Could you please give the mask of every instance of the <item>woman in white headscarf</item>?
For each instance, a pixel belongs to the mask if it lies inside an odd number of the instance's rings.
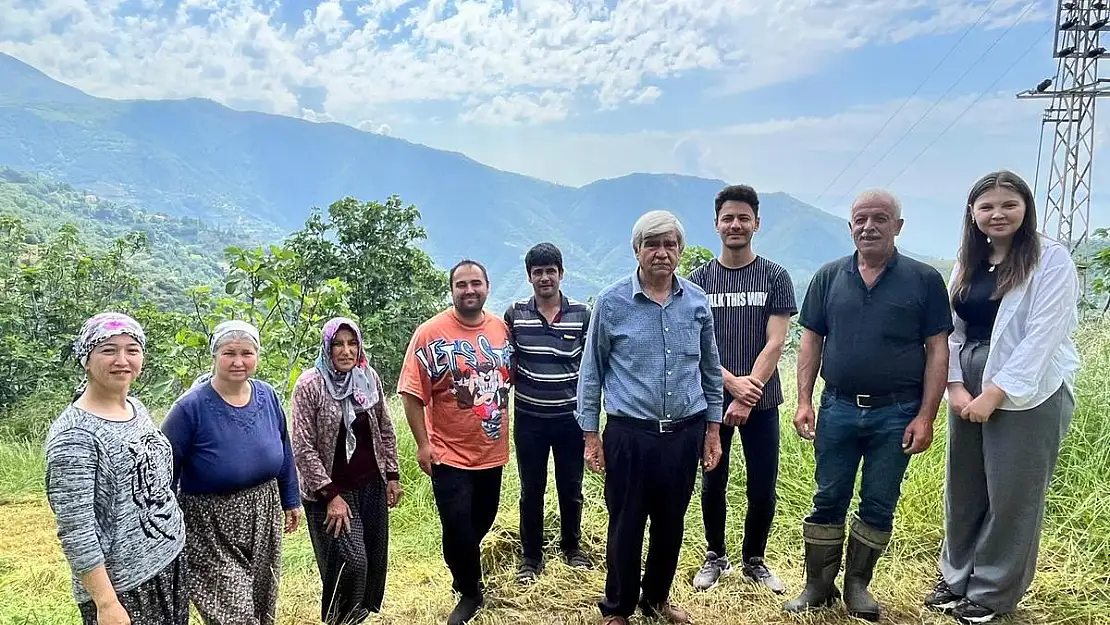
[[[276,618],[283,526],[286,533],[296,531],[301,515],[297,480],[285,415],[279,396],[269,384],[251,377],[257,367],[260,344],[258,330],[244,321],[225,321],[216,327],[209,342],[214,364],[211,378],[200,380],[177,400],[169,412],[161,428],[174,446],[174,482],[178,485],[188,533],[187,547],[190,597],[206,625],[272,625]]]
[[[293,393],[293,446],[305,505],[307,524],[323,585],[321,619],[328,624],[361,622],[372,612],[380,612],[385,590],[388,543],[388,508],[396,506],[401,496],[395,434],[379,376],[369,365],[357,324],[343,317],[328,320],[323,329],[322,346],[314,368],[305,371],[296,382]]]

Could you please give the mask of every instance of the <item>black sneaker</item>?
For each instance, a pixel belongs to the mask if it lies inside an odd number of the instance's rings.
[[[587,569],[592,568],[593,564],[585,552],[580,549],[574,549],[564,553],[564,558],[568,566],[578,569]]]
[[[742,566],[743,574],[749,579],[770,589],[777,594],[785,594],[786,588],[782,581],[766,566],[763,559],[758,557],[754,557],[748,559]]]
[[[481,596],[476,598],[463,596],[449,616],[448,625],[464,625],[470,621],[484,604],[484,600]]]
[[[995,619],[997,615],[994,611],[986,607],[980,605],[966,598],[962,598],[952,611],[952,615],[958,621],[967,625],[978,625],[989,622]]]
[[[541,574],[544,568],[542,561],[530,558],[525,558],[522,563],[517,572],[516,577],[518,583],[525,584],[535,582],[537,577]]]
[[[944,613],[950,612],[959,604],[963,597],[953,592],[947,583],[942,578],[924,600],[924,605],[929,609]]]

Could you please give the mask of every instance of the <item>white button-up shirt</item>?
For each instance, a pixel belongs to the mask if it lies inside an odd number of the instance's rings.
[[[1072,337],[1078,325],[1079,282],[1076,268],[1067,249],[1059,243],[1042,236],[1042,255],[1032,276],[1002,297],[991,335],[989,353],[985,366],[982,385],[993,384],[1005,393],[1005,397],[999,408],[1014,411],[1029,410],[1043,403],[1065,383],[1073,393],[1074,381],[1080,362]],[[957,315],[953,313],[954,330],[949,336],[950,356],[948,382],[964,382],[960,360],[960,352],[966,340],[966,323]],[[952,273],[953,280],[961,268],[957,261]]]

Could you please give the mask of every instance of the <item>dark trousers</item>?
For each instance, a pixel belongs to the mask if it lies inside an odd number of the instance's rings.
[[[478,470],[461,469],[441,464],[434,465],[432,479],[433,493],[441,521],[443,557],[452,574],[454,590],[464,596],[472,598],[482,597],[481,580],[480,543],[492,527],[498,510],[501,487],[502,467]]]
[[[370,614],[379,612],[382,606],[386,584],[388,557],[389,530],[385,482],[376,477],[371,483],[356,490],[342,491],[339,496],[347,503],[351,513],[350,530],[337,537],[327,531],[327,503],[304,501],[308,531],[322,581],[321,618],[324,623],[350,625],[364,621]]]
[[[579,548],[583,499],[582,488],[584,465],[584,440],[581,428],[573,418],[550,418],[522,416],[516,419],[514,441],[521,486],[520,509],[520,535],[524,558],[540,560],[542,556],[544,521],[544,500],[547,483],[547,473],[549,452],[554,455],[556,489],[558,494],[561,532],[560,548],[565,552]]]
[[[722,456],[717,468],[703,474],[701,499],[707,549],[720,557],[726,555],[725,535],[726,517],[726,489],[729,476],[730,451],[734,433],[739,429],[747,476],[746,489],[747,509],[742,551],[743,562],[755,557],[764,557],[777,502],[776,488],[779,462],[779,440],[780,434],[779,411],[776,407],[759,411],[753,411],[745,424],[738,427],[721,425],[720,432]]]
[[[605,495],[609,518],[607,544],[607,569],[605,597],[598,605],[602,615],[632,616],[638,602],[657,609],[666,603],[677,567],[684,530],[684,519],[692,494],[704,443],[705,422],[702,418],[678,431],[667,433],[649,431],[609,418],[603,436],[603,451],[605,459]],[[642,581],[640,575],[643,540],[648,519],[651,523],[648,551]]]

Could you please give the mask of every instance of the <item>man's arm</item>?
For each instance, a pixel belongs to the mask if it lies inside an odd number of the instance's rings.
[[[604,322],[605,301],[599,297],[595,304],[588,327],[580,368],[577,390],[577,398],[576,419],[584,433],[598,433],[600,425],[601,395],[605,371],[607,371],[610,345]]]
[[[424,416],[425,408],[423,401],[419,398],[409,393],[401,392],[402,403],[408,425],[411,432],[418,447],[422,447],[429,444],[429,440]]]
[[[754,363],[751,375],[765,384],[770,379],[777,367],[783,353],[789,326],[790,318],[789,314],[777,314],[769,316],[766,332],[766,343]]]
[[[926,359],[924,378],[924,387],[920,415],[931,420],[935,419],[947,384],[949,357],[948,332],[942,332],[928,338],[925,343]]]
[[[705,319],[702,325],[700,337],[700,351],[701,357],[700,366],[703,392],[707,403],[707,421],[712,424],[719,424],[723,417],[723,378],[721,373],[724,369],[721,365],[715,337],[712,313],[707,304],[705,311]]]
[[[824,337],[809,329],[803,329],[797,363],[797,402],[799,407],[805,406],[812,409],[813,393],[820,366],[823,349]]]

